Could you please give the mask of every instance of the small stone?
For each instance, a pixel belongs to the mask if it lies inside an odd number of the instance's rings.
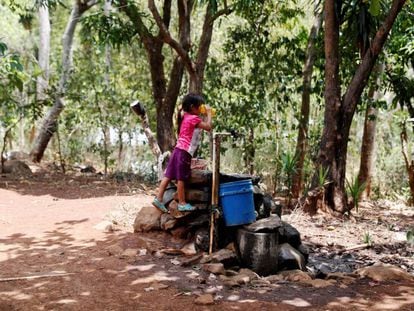
[[[132,258],[136,256],[137,254],[137,250],[135,249],[126,249],[126,250],[122,252],[121,256],[123,257]]]
[[[225,272],[224,265],[221,263],[206,263],[208,264],[203,264],[203,266],[202,267],[204,271],[209,272],[215,274],[221,274],[221,275],[225,274]]]
[[[198,253],[197,252],[195,245],[195,243],[193,242],[191,242],[186,244],[181,248],[181,250],[185,256],[192,256]]]
[[[147,249],[140,249],[138,252],[138,256],[143,256],[147,255]]]
[[[312,280],[311,276],[303,271],[299,270],[286,270],[288,271],[283,271],[278,274],[278,275],[282,276],[283,279],[287,281],[294,282],[300,282]]]
[[[111,221],[103,221],[94,226],[94,228],[100,231],[107,232],[107,233],[115,231],[113,229],[113,225]]]
[[[239,274],[242,275],[247,276],[251,279],[249,280],[254,280],[259,279],[259,275],[253,271],[249,269],[245,268],[241,268],[243,269],[240,269]]]
[[[203,256],[202,254],[198,254],[198,255],[193,256],[189,258],[185,258],[181,260],[181,266],[185,267],[190,266],[196,264],[198,264]]]
[[[283,280],[283,276],[279,274],[277,275],[271,275],[264,278],[267,281],[271,283],[275,283],[279,282]]]
[[[210,273],[208,279],[211,281],[213,281],[217,279],[217,278],[214,274]]]
[[[116,244],[114,245],[110,245],[112,246],[107,247],[108,254],[111,255],[118,255],[122,254],[124,250],[123,249],[120,245]]]
[[[154,257],[158,258],[159,259],[164,257],[165,256],[163,252],[159,251],[155,251],[157,252],[154,252]]]
[[[257,287],[267,287],[271,284],[270,281],[263,279],[256,279],[251,281],[251,285]]]
[[[210,305],[214,304],[214,299],[213,295],[209,294],[205,294],[200,296],[195,299],[194,303],[198,305]]]
[[[151,287],[155,290],[160,290],[169,288],[169,285],[164,284],[160,283],[154,283],[150,285],[152,286]]]
[[[337,282],[334,280],[328,280],[318,279],[314,279],[312,280],[306,280],[302,281],[302,283],[310,285],[313,287],[318,288],[322,288],[334,285]]]

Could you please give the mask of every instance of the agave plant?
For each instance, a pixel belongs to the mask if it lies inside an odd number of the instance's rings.
[[[350,183],[348,179],[346,179],[346,181],[348,194],[352,197],[356,212],[358,213],[359,200],[361,195],[365,188],[365,182],[361,183],[359,182],[358,177],[355,177]]]

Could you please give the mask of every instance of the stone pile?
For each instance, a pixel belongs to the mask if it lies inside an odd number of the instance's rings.
[[[228,265],[230,259],[231,265],[238,266],[246,265],[241,258],[237,240],[238,232],[241,228],[259,234],[273,232],[277,237],[278,243],[276,251],[277,270],[296,269],[304,269],[308,258],[308,250],[301,242],[300,234],[294,227],[280,219],[282,207],[274,202],[270,194],[265,193],[260,184],[260,178],[248,175],[234,174],[220,174],[220,183],[230,182],[251,179],[253,186],[254,205],[256,213],[256,222],[250,225],[226,227],[222,216],[216,221],[214,245],[215,250],[222,250],[230,244],[234,245],[232,254],[229,258],[218,261]],[[212,172],[205,170],[192,170],[191,178],[186,187],[186,200],[198,209],[193,212],[180,212],[177,208],[177,194],[176,187],[172,184],[166,189],[163,202],[168,209],[170,213],[162,213],[152,206],[144,207],[138,213],[134,225],[134,232],[144,232],[152,230],[162,230],[170,232],[174,237],[194,241],[195,248],[199,253],[208,251],[209,243],[210,211],[212,180]]]

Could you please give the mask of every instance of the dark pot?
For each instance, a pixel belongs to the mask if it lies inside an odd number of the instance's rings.
[[[240,262],[245,266],[262,276],[266,276],[271,274],[275,274],[278,270],[278,232],[272,232],[266,233],[258,232],[251,232],[244,229],[237,229],[236,246]]]

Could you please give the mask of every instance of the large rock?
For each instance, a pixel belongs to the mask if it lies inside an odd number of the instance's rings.
[[[160,217],[160,225],[161,229],[165,230],[169,230],[173,228],[174,228],[177,223],[177,219],[167,213],[162,213]]]
[[[153,230],[159,230],[160,228],[160,220],[162,213],[161,211],[151,205],[152,206],[143,206],[139,211],[135,219],[134,226],[134,232],[147,232]]]
[[[239,264],[237,257],[237,256],[233,251],[226,249],[222,249],[205,257],[199,262],[204,263],[222,263],[224,266],[226,268],[235,266]]]
[[[288,270],[297,269],[304,270],[306,265],[304,256],[297,250],[287,243],[284,243],[279,246],[278,253],[278,264],[279,270]]]
[[[362,268],[354,272],[361,277],[367,277],[379,282],[397,280],[403,280],[414,281],[414,276],[410,274],[404,270],[396,266],[383,264],[381,263],[376,265]]]
[[[265,218],[259,220],[249,225],[245,225],[244,228],[249,231],[252,232],[277,232],[278,228],[282,227],[282,223],[280,217],[276,215],[272,215],[272,216]]]
[[[289,243],[292,247],[297,248],[298,248],[301,243],[301,240],[299,231],[291,225],[287,223],[282,221],[282,225],[279,229],[279,242],[280,244],[285,243]]]
[[[7,174],[11,174],[18,177],[22,176],[25,177],[33,175],[31,170],[27,164],[21,161],[17,160],[11,160],[9,161],[4,162],[3,172]]]

